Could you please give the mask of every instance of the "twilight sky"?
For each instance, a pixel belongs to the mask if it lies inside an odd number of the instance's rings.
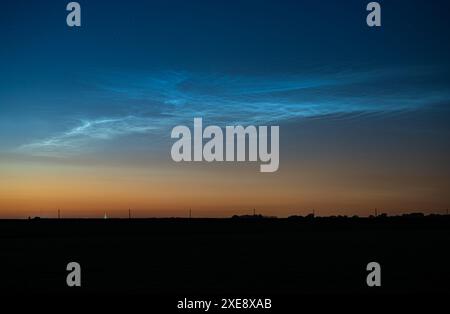
[[[54,216],[58,208],[67,217],[127,216],[128,207],[138,216],[185,216],[191,207],[194,215],[217,217],[251,213],[254,207],[262,214],[282,216],[308,213],[314,208],[319,215],[368,215],[375,209],[393,214],[411,211],[443,212],[450,207],[450,41],[450,4],[446,1],[382,1],[382,28],[369,28],[365,22],[367,1],[137,1],[81,1],[82,28],[69,28],[66,24],[66,1],[18,1],[1,4],[0,16],[0,217]],[[170,159],[171,129],[180,123],[192,127],[194,117],[202,117],[205,125],[280,125],[280,169],[274,173],[259,173],[259,163],[175,163]]]

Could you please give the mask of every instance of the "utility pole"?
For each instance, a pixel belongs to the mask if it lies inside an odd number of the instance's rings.
[[[58,219],[60,219],[60,209],[58,209]]]
[[[378,215],[378,211],[376,207],[375,209],[375,217],[379,216]]]
[[[192,211],[193,210],[189,209],[189,219],[193,218],[192,217]]]
[[[128,212],[129,219],[131,219],[131,209],[129,209]]]

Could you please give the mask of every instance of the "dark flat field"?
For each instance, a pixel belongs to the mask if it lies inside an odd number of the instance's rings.
[[[450,293],[450,216],[427,216],[423,217],[265,219],[267,218],[211,219],[138,219],[76,220],[62,219],[0,220],[0,293],[61,293],[94,294],[114,293],[168,295],[219,295],[256,296],[312,294],[345,294]],[[372,261],[380,262],[382,271],[382,287],[369,288],[366,284],[366,264]],[[81,264],[82,288],[70,288],[66,286],[66,266],[71,260]]]

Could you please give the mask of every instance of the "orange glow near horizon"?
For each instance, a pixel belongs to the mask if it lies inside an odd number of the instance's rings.
[[[401,187],[401,182],[410,177],[398,177],[390,179],[391,185],[398,181],[396,189],[391,186],[381,185],[371,176],[372,180],[367,180],[359,174],[343,169],[310,170],[319,168],[300,168],[291,165],[274,174],[261,174],[252,167],[229,165],[225,167],[168,165],[157,167],[126,167],[49,164],[34,162],[18,162],[10,161],[2,166],[2,176],[0,180],[0,218],[25,218],[29,216],[56,217],[58,208],[64,217],[101,217],[106,213],[111,217],[128,217],[128,209],[132,209],[133,217],[186,217],[190,208],[196,217],[229,217],[233,215],[251,214],[254,207],[260,214],[271,216],[307,215],[313,208],[318,215],[357,215],[366,216],[372,214],[374,207],[389,214],[398,214],[414,211],[423,211],[433,213],[445,212],[447,199],[435,194],[436,190],[429,190],[409,187]]]

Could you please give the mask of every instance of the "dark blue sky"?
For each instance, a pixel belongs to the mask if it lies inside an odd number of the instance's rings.
[[[448,1],[391,1],[381,2],[383,11],[382,29],[369,29],[365,23],[367,1],[287,1],[129,1],[125,5],[123,1],[81,1],[83,25],[81,29],[69,29],[65,24],[65,1],[11,1],[2,5],[2,39],[8,43],[6,51],[2,51],[2,57],[15,65],[20,60],[23,66],[42,67],[60,65],[64,69],[87,69],[94,67],[147,70],[156,68],[195,71],[208,71],[255,73],[284,73],[331,65],[335,68],[354,66],[386,66],[420,64],[448,63],[449,43],[446,39],[450,22],[448,18],[449,6]]]
[[[0,51],[2,119],[11,120],[22,117],[33,129],[33,136],[47,138],[56,133],[82,125],[78,120],[115,119],[125,116],[157,118],[157,123],[171,125],[196,113],[208,116],[215,122],[221,117],[227,122],[264,122],[328,114],[404,110],[439,104],[448,98],[449,72],[448,1],[382,1],[382,28],[370,29],[365,23],[367,1],[203,1],[126,1],[80,1],[82,9],[82,28],[67,28],[66,23],[65,1],[13,1],[2,5],[1,31],[3,44]],[[17,145],[3,120],[2,135],[10,145]],[[147,124],[147,120],[128,123]],[[30,140],[25,134],[21,140]]]
[[[419,172],[416,176],[435,182],[438,174],[448,173],[449,149],[443,144],[450,139],[449,114],[450,88],[450,11],[449,1],[382,1],[382,28],[369,28],[366,24],[366,1],[97,1],[80,1],[82,12],[82,28],[69,28],[66,24],[66,1],[30,1],[18,0],[0,4],[0,153],[3,158],[56,158],[71,162],[88,156],[106,163],[111,159],[121,158],[121,165],[156,156],[168,159],[170,129],[179,124],[191,124],[194,117],[203,117],[206,124],[281,124],[282,158],[291,164],[300,162],[313,168],[312,161],[320,161],[323,169],[355,166],[350,171],[365,169],[365,176],[350,178],[354,185],[360,184],[359,180],[371,180],[371,170],[389,174],[403,164],[403,173]],[[449,186],[448,177],[439,177],[439,191],[443,191]],[[397,184],[409,180],[399,174]]]

